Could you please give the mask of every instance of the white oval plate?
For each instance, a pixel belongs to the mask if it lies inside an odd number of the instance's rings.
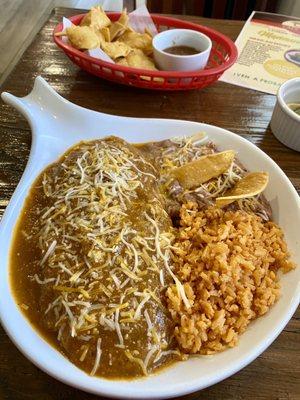
[[[270,181],[265,193],[272,206],[275,220],[283,229],[294,260],[300,264],[299,228],[300,224],[300,211],[299,198],[293,186],[283,172],[274,161],[254,145],[237,135],[217,127],[200,123],[176,120],[131,118],[108,115],[85,109],[71,103],[60,96],[39,76],[31,93],[23,98],[17,98],[7,93],[2,93],[2,99],[20,111],[29,121],[32,131],[32,146],[29,160],[21,180],[2,218],[0,229],[0,291],[1,295],[0,310],[1,322],[11,339],[27,358],[47,373],[67,384],[92,393],[113,397],[153,399],[174,397],[202,389],[218,382],[235,373],[253,360],[267,348],[282,330],[292,316],[299,302],[300,292],[299,288],[300,267],[282,277],[282,296],[269,313],[253,322],[242,336],[237,347],[212,356],[204,356],[177,363],[159,373],[146,378],[129,381],[112,381],[89,376],[71,363],[39,336],[19,310],[12,294],[9,282],[9,251],[14,226],[22,208],[24,200],[33,181],[45,166],[54,161],[68,148],[80,140],[100,138],[112,134],[119,136],[130,142],[140,142],[164,139],[173,136],[190,135],[200,131],[206,131],[210,140],[214,141],[221,149],[234,149],[245,166],[253,171],[269,171]]]

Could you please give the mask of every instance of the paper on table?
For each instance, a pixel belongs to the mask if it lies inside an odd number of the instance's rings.
[[[254,11],[245,24],[236,41],[239,53],[239,57],[236,63],[223,74],[220,80],[232,84],[272,94],[276,94],[280,85],[290,78],[300,77],[300,19],[295,17]]]
[[[150,15],[146,6],[143,5],[138,8],[132,12],[128,14],[129,18],[129,23],[132,28],[136,31],[140,33],[144,33],[146,28],[154,37],[158,32],[155,25]],[[99,48],[87,50],[86,49],[85,53],[92,57],[99,59],[106,62],[115,63],[103,50]],[[67,18],[63,16],[63,32],[67,28],[73,25],[71,21]],[[62,39],[66,44],[68,40],[66,36],[63,36]]]

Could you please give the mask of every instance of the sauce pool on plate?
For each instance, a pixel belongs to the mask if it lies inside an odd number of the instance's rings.
[[[200,53],[200,51],[193,47],[182,45],[180,46],[172,46],[165,49],[164,48],[164,52],[171,54],[178,55],[182,56],[193,55]]]

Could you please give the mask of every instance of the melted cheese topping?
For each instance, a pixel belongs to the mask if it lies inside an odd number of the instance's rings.
[[[90,373],[94,375],[99,369],[105,344],[101,337],[101,330],[113,332],[116,336],[115,347],[124,353],[129,361],[139,366],[143,374],[147,374],[154,364],[160,360],[168,347],[168,342],[165,335],[158,333],[155,309],[164,309],[161,300],[161,292],[173,279],[184,303],[190,307],[182,285],[172,272],[171,257],[171,248],[174,237],[171,231],[166,229],[168,218],[157,193],[144,193],[148,183],[155,187],[157,179],[154,167],[138,154],[112,140],[90,143],[83,143],[75,147],[65,156],[56,174],[51,170],[44,173],[42,182],[44,195],[49,199],[49,205],[40,211],[38,241],[42,254],[40,263],[41,273],[32,277],[37,283],[57,294],[44,312],[52,316],[59,340],[63,342],[68,335],[84,342],[80,349],[79,360],[84,362],[88,354],[95,354],[95,361]],[[133,350],[130,346],[130,333],[135,325],[145,326],[148,342],[143,357],[138,349]],[[135,206],[142,211],[138,219],[135,213]],[[141,196],[146,196],[142,201],[146,206],[140,208]],[[156,279],[159,285],[148,285]],[[149,282],[145,282],[146,274]]]

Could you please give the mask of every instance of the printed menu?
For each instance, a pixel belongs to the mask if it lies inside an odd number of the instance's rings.
[[[291,78],[300,77],[300,18],[269,13],[259,12],[254,11],[248,19],[236,41],[239,55],[236,63],[228,70],[223,74],[220,80],[229,83],[261,91],[266,93],[275,94],[282,83]]]

